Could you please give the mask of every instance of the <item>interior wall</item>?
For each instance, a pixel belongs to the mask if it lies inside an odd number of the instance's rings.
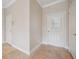
[[[30,49],[30,48],[29,44],[30,46],[29,39],[29,10],[30,12],[29,7],[29,0],[16,0],[16,2],[6,9],[7,13],[6,17],[9,15],[13,16],[12,17],[12,28],[11,32],[12,34],[12,38],[10,43],[15,46],[17,47],[15,48],[18,48],[23,51],[27,53],[29,53]],[[6,19],[6,21],[7,21],[7,20]],[[8,35],[8,34],[7,33],[7,35]],[[7,40],[7,42],[8,42],[8,41]]]
[[[7,13],[6,18],[9,14],[12,18],[12,20],[11,24],[12,22],[11,27],[12,27],[11,31],[12,35],[12,39],[10,41],[12,42],[9,42],[9,40],[5,40],[10,43],[17,48],[18,48],[23,51],[29,54],[30,54],[30,50],[31,51],[41,43],[42,39],[42,9],[39,5],[36,0],[29,0],[31,1],[27,0],[16,0],[16,2],[6,9]],[[9,21],[8,23],[10,23]]]
[[[43,19],[42,23],[43,21],[42,27],[43,25],[42,29],[43,37],[43,42],[45,42],[48,40],[47,37],[47,15],[50,14],[62,13],[65,12],[65,18],[64,17],[62,25],[64,26],[62,30],[61,28],[62,32],[58,34],[60,35],[58,36],[62,35],[61,39],[63,39],[63,41],[56,43],[59,45],[56,46],[62,46],[60,47],[65,46],[63,47],[68,48],[68,22],[67,24],[68,20],[68,17],[66,15],[68,13],[67,10],[68,6],[67,5],[67,1],[65,1],[54,5],[52,5],[43,9]],[[61,42],[63,44],[60,44]],[[50,38],[50,40],[51,40],[51,39]],[[52,43],[53,45],[53,42]],[[49,44],[50,44],[51,43],[49,43]],[[55,45],[56,45],[56,44],[55,43]],[[47,43],[48,43],[48,42],[47,42]],[[59,43],[59,44],[58,44],[58,43]]]
[[[5,12],[5,8],[2,8],[2,42],[3,44],[6,40],[5,41],[6,38],[6,34],[5,36],[6,32],[6,21],[5,17],[6,13]]]
[[[75,37],[76,33],[76,0],[70,0],[69,7],[69,47],[70,51],[72,54],[74,58],[75,59],[76,59],[76,35]]]
[[[42,39],[42,9],[39,4],[38,4],[36,0],[30,0],[30,49],[31,51],[35,48],[41,43]]]

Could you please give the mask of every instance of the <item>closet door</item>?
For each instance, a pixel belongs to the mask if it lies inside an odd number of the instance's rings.
[[[65,16],[66,18],[65,12],[63,12],[59,13],[51,14],[47,15],[47,43],[50,44],[55,45],[61,47],[66,47],[66,20]]]

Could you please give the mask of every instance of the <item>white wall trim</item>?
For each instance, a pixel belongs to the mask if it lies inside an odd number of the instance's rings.
[[[69,47],[67,46],[61,46],[51,43],[46,42],[42,42],[42,44],[49,45],[56,46],[57,47],[61,47],[69,50]]]
[[[41,45],[43,43],[38,44],[35,48],[32,49],[32,50],[30,54],[31,54],[37,50]]]
[[[43,44],[48,45],[48,44],[54,46],[58,47],[62,47],[63,46],[60,46],[53,44],[46,42],[42,42],[36,46],[36,47],[31,50],[33,51],[25,51],[20,48],[9,42],[4,42],[10,44],[12,46],[22,52],[28,55],[29,55],[34,52]],[[64,45],[63,48],[70,50],[68,46],[64,47]],[[3,42],[3,44],[4,44],[4,43]]]
[[[47,46],[48,43],[43,41],[42,44],[46,44]]]
[[[1,7],[3,8],[7,8],[13,4],[16,0],[13,0],[11,1],[5,5]]]
[[[5,43],[7,43],[13,46],[13,47],[26,54],[29,55],[34,52],[39,48],[42,43],[38,44],[34,49],[31,50],[33,51],[25,51],[19,48],[13,44],[8,42]]]
[[[20,48],[9,42],[4,42],[10,44],[11,46],[15,48],[24,53],[27,55],[30,55],[30,52],[28,51],[23,50]]]
[[[58,3],[65,1],[66,0],[58,0],[54,2],[52,2],[49,4],[42,6],[42,8],[45,8]]]

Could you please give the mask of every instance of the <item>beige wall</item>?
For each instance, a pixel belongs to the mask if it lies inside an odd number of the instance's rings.
[[[30,46],[29,39],[29,10],[30,12],[29,7],[29,0],[16,0],[16,2],[9,7],[7,9],[7,15],[5,16],[10,15],[12,16],[12,21],[13,21],[11,33],[12,33],[12,40],[11,40],[13,45],[14,45],[18,48],[19,48],[25,52],[29,53],[30,49],[30,48],[29,44]],[[7,21],[7,20],[6,19],[6,21]]]
[[[53,15],[58,13],[60,14],[64,13],[65,16],[64,16],[64,19],[60,21],[62,21],[62,26],[61,25],[62,29],[61,29],[61,32],[58,33],[59,36],[61,37],[61,39],[64,39],[62,41],[60,40],[57,44],[59,43],[59,45],[58,46],[60,46],[60,43],[61,43],[61,46],[64,46],[65,47],[68,48],[68,16],[65,15],[67,14],[67,8],[69,7],[67,6],[67,1],[64,2],[58,3],[54,5],[52,5],[43,9],[43,21],[42,22],[44,23],[42,25],[43,27],[42,27],[42,33],[43,33],[43,42],[46,42],[48,39],[47,39],[47,28],[46,28],[47,26],[46,25],[47,25],[47,22],[46,22],[47,21],[47,15],[49,15],[52,14]],[[52,42],[52,44],[54,43]],[[46,39],[47,39],[47,40]],[[60,41],[61,41],[61,42]],[[55,45],[56,45],[56,44]]]
[[[2,8],[2,43],[4,43],[6,38],[6,34],[5,36],[6,32],[6,26],[5,28],[6,24],[6,20],[5,17],[6,13],[5,12],[5,8]]]
[[[36,1],[37,0],[30,0],[30,49],[31,51],[41,43],[42,39],[42,9],[38,4]]]
[[[74,35],[76,32],[76,0],[71,0],[69,4],[69,48],[74,58],[75,59],[76,59],[76,36]]]

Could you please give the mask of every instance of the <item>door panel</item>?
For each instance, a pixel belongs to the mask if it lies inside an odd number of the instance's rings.
[[[64,12],[59,13],[51,14],[47,15],[47,43],[50,44],[55,45],[61,47],[65,47],[66,48],[67,47],[66,42],[66,13]]]

